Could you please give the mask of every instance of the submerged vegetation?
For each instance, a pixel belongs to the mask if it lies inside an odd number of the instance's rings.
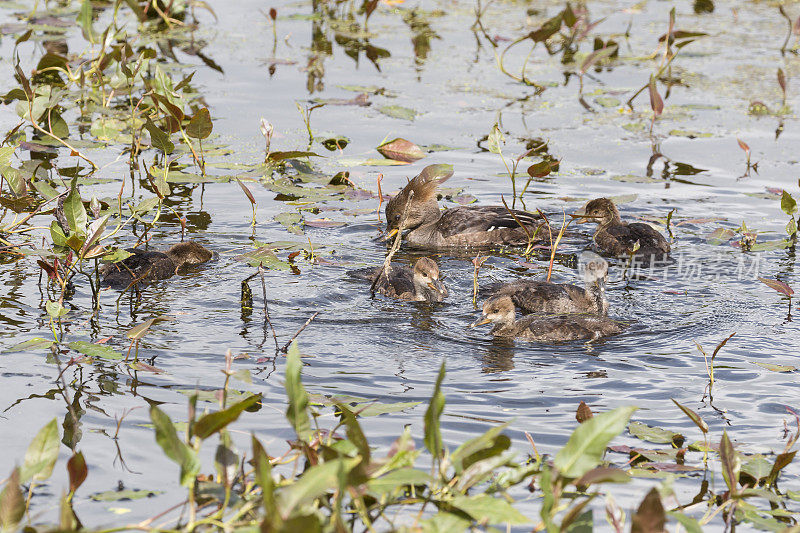
[[[304,77],[305,95],[296,101],[298,132],[274,125],[248,107],[249,135],[257,150],[239,150],[212,105],[197,72],[224,73],[225,63],[212,58],[209,26],[225,3],[195,0],[67,0],[0,7],[17,20],[0,26],[6,57],[2,100],[6,117],[15,115],[0,141],[0,267],[9,271],[35,264],[38,276],[22,274],[12,285],[30,287],[40,301],[26,310],[30,328],[5,317],[1,358],[34,354],[46,364],[50,389],[21,399],[4,398],[11,408],[33,398],[63,401],[63,420],[52,419],[33,437],[24,457],[7,457],[9,471],[0,494],[0,530],[57,531],[179,530],[344,531],[455,531],[496,528],[581,532],[603,527],[619,532],[750,528],[771,531],[798,531],[800,492],[795,461],[800,419],[787,407],[797,427],[785,426],[781,440],[768,436],[771,452],[730,438],[727,430],[716,431],[695,411],[670,396],[662,397],[661,414],[649,404],[648,422],[667,411],[694,424],[693,436],[636,420],[637,401],[595,413],[583,402],[573,406],[578,424],[547,454],[538,453],[535,426],[522,429],[473,412],[469,436],[448,447],[444,428],[446,367],[438,364],[428,402],[380,402],[318,388],[309,394],[301,379],[302,362],[297,340],[320,312],[293,305],[303,323],[278,338],[269,307],[276,298],[266,274],[291,278],[320,266],[336,267],[358,262],[314,231],[348,227],[345,217],[362,218],[372,231],[386,203],[384,175],[363,170],[411,165],[459,150],[446,144],[424,144],[422,131],[388,132],[383,141],[342,122],[340,131],[321,131],[316,125],[323,110],[340,107],[412,125],[430,111],[421,96],[416,110],[389,87],[353,84],[339,87],[354,97],[327,97],[325,75],[336,52],[383,75],[400,55],[378,44],[387,21],[409,31],[411,65],[419,81],[433,49],[448,42],[438,23],[448,13],[386,0],[309,2],[310,13],[284,15],[292,6],[266,6],[256,30],[271,34],[272,47],[261,60],[270,79],[291,66]],[[625,32],[602,32],[605,16],[591,16],[594,5],[570,2],[539,6],[477,1],[472,29],[478,50],[489,48],[497,77],[526,93],[505,106],[525,111],[559,83],[541,65],[553,58],[575,104],[593,120],[620,123],[620,129],[648,147],[645,175],[614,175],[611,183],[639,186],[687,184],[706,171],[662,154],[662,142],[710,137],[711,133],[670,127],[706,104],[669,106],[671,95],[693,79],[681,65],[691,51],[715,35],[688,27],[674,7],[665,15],[645,57],[631,52],[632,21]],[[209,229],[211,215],[189,204],[217,184],[230,194],[220,204],[245,215],[225,230],[243,237],[224,244],[242,270],[236,274],[241,321],[247,325],[263,304],[263,338],[237,356],[228,350],[222,388],[190,375],[194,388],[169,383],[146,341],[177,318],[148,302],[144,281],[171,277],[183,264],[168,263],[162,277],[126,266],[132,249],[190,240]],[[96,405],[97,397],[112,390],[129,401],[111,427],[90,430],[113,440],[120,469],[131,472],[122,456],[120,433],[134,409],[147,407],[150,421],[141,424],[157,444],[141,454],[169,458],[186,493],[152,501],[147,519],[128,522],[124,503],[162,495],[162,489],[125,488],[88,492],[86,481],[103,474],[103,458],[82,444],[86,414],[113,416]],[[495,198],[513,216],[518,203],[526,210],[558,176],[596,176],[604,170],[570,167],[572,153],[558,150],[548,138],[517,133],[499,110],[468,157],[487,152],[504,193]],[[783,250],[793,266],[798,224],[797,192],[772,187],[752,195],[774,203],[775,213],[753,222],[673,216],[675,208],[647,221],[663,226],[673,242],[734,248],[738,255]],[[583,199],[552,191],[550,199],[577,204],[536,214],[543,221],[520,250],[501,250],[516,273],[540,272],[549,280],[559,265],[571,270],[576,248],[569,214]],[[788,63],[752,96],[744,115],[777,121],[776,142],[794,115]],[[727,412],[713,405],[714,386],[733,368],[714,361],[733,333],[709,354],[697,343],[708,377],[701,399],[720,425],[730,425]],[[734,183],[758,179],[770,163],[754,148],[765,140],[737,138]],[[480,286],[495,266],[480,254],[466,263],[461,301],[470,312],[477,308]],[[285,400],[235,388],[235,381],[252,387],[254,374],[270,376],[283,365]],[[177,391],[188,398],[186,421],[171,420],[163,400],[143,395],[139,387]],[[288,441],[259,430],[259,416],[284,405]],[[754,278],[788,299],[790,324],[793,289],[785,280],[792,266]],[[479,198],[459,188],[441,188],[429,198],[452,206],[475,204]],[[779,52],[795,58],[800,25],[782,4],[778,13],[790,26]],[[296,48],[280,28],[294,19],[308,21],[311,43]],[[633,87],[607,88],[604,73],[636,65]],[[366,419],[400,417],[390,437],[370,437]],[[525,14],[513,27],[491,28],[491,11],[501,9]],[[103,287],[103,264],[125,274],[121,293]],[[82,516],[80,502],[114,503],[107,518]],[[755,364],[771,373],[795,373],[797,366],[758,360]],[[115,307],[114,334],[103,335],[102,307]],[[782,212],[786,235],[762,228]],[[284,239],[261,240],[264,225],[279,227]],[[694,13],[714,13],[713,1],[695,1]],[[234,369],[237,359],[251,359],[258,368]],[[630,490],[621,486],[633,480],[659,480]],[[671,369],[656,362],[647,371],[667,375]],[[674,238],[681,224],[701,229]],[[119,318],[124,302],[130,305],[130,323]],[[267,211],[263,198],[281,205],[281,212]],[[58,485],[56,465],[66,470],[65,486]],[[368,135],[371,151],[353,154]],[[614,496],[637,502],[630,512]],[[385,263],[399,251],[401,232]],[[208,285],[202,298],[213,299],[216,289]],[[687,485],[697,490],[690,501],[684,497]],[[418,320],[431,330],[425,311]],[[620,437],[634,445],[611,444]]]

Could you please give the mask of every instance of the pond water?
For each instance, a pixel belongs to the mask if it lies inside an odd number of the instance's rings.
[[[619,60],[586,72],[581,102],[576,65],[537,47],[528,61],[527,77],[546,87],[542,93],[501,73],[495,57],[510,43],[565,7],[560,3],[491,2],[481,19],[485,34],[473,28],[475,5],[469,1],[407,2],[379,7],[369,20],[369,46],[356,40],[343,20],[320,15],[308,2],[209,2],[218,20],[201,9],[195,38],[224,73],[204,65],[201,57],[174,49],[179,64],[197,66],[193,82],[215,119],[211,143],[227,153],[209,156],[208,174],[222,178],[240,177],[258,202],[254,228],[250,203],[234,181],[173,185],[172,206],[188,218],[187,234],[217,253],[211,264],[144,289],[140,300],[109,290],[101,293],[99,313],[93,317],[89,284],[79,275],[64,324],[64,342],[104,340],[117,351],[128,351],[127,329],[151,317],[170,316],[174,320],[155,325],[139,345],[139,356],[163,372],[138,372],[112,360],[70,366],[64,374],[68,396],[81,416],[76,435],[90,466],[89,477],[76,498],[76,511],[86,524],[136,523],[183,500],[175,465],[156,448],[145,400],[157,402],[176,421],[186,420],[187,391],[220,389],[227,350],[238,356],[233,368],[251,370],[252,383],[234,382],[233,388],[264,394],[264,407],[239,419],[234,436],[244,447],[253,430],[274,455],[294,434],[284,418],[283,358],[273,362],[274,340],[264,320],[260,280],[249,280],[255,303],[251,313],[241,310],[241,283],[256,270],[235,258],[261,243],[290,241],[315,248],[316,263],[297,256],[294,271],[266,270],[265,281],[271,321],[282,345],[316,312],[320,313],[297,338],[304,358],[303,380],[310,393],[354,396],[386,403],[428,401],[441,362],[446,360],[444,437],[450,448],[500,422],[512,421],[508,432],[521,458],[531,450],[524,433],[529,432],[540,453],[557,452],[575,427],[575,408],[584,400],[596,413],[624,405],[638,405],[634,420],[684,433],[689,443],[703,436],[669,399],[673,398],[703,416],[715,440],[726,430],[741,452],[782,452],[798,406],[797,371],[777,372],[758,363],[800,367],[798,324],[787,317],[788,300],[756,279],[760,276],[798,285],[794,249],[767,245],[748,253],[735,246],[741,235],[717,244],[708,237],[714,230],[747,227],[762,245],[787,237],[778,188],[797,193],[799,132],[795,112],[800,61],[794,53],[780,54],[787,24],[772,3],[718,3],[712,13],[696,13],[692,3],[596,1],[588,5],[590,21],[605,19],[590,34],[619,42]],[[532,140],[545,140],[559,171],[532,181],[524,198],[525,207],[550,213],[553,225],[595,196],[617,197],[624,218],[651,220],[663,230],[670,210],[675,262],[668,267],[622,279],[623,262],[612,260],[608,292],[611,316],[634,321],[628,332],[603,342],[550,345],[493,341],[485,328],[466,328],[479,314],[472,302],[473,256],[436,255],[451,295],[439,306],[371,298],[366,284],[348,278],[346,270],[381,263],[387,248],[373,241],[382,226],[376,211],[378,174],[384,194],[394,192],[429,163],[452,163],[455,171],[442,205],[452,207],[458,195],[489,206],[511,198],[511,184],[500,156],[487,150],[486,136],[496,122],[506,137],[503,154],[514,159]],[[4,392],[0,423],[1,473],[22,460],[31,437],[50,419],[67,417],[55,362],[41,350],[0,354]],[[275,125],[272,150],[306,150],[307,131],[297,107],[328,99],[350,100],[360,93],[351,86],[368,87],[370,106],[328,104],[310,112],[315,170],[327,176],[348,169],[356,192],[292,198],[248,168],[265,157],[260,116]],[[0,348],[51,334],[36,260],[4,260],[0,272]],[[677,29],[709,33],[684,48],[674,61],[664,111],[648,134],[652,113],[645,89],[630,108],[624,104],[656,71],[659,59],[651,59],[675,5]],[[82,185],[82,197],[115,198],[124,179],[135,201],[155,196],[138,183],[132,193],[124,145],[87,149],[105,181]],[[491,256],[479,271],[479,284],[547,274],[547,253],[522,261],[519,250]],[[424,405],[388,415],[362,419],[372,443],[387,447],[408,423],[420,438]],[[436,150],[407,166],[363,166],[357,162],[381,157],[374,147],[397,136]],[[109,503],[90,500],[87,495],[120,486],[166,491],[154,499]],[[42,520],[57,516],[56,497],[68,481],[59,467],[46,488],[33,499]],[[611,491],[623,509],[634,509],[647,489],[662,480],[642,477]],[[566,258],[591,247],[591,226],[571,226],[559,250]],[[167,216],[151,232],[151,246],[164,248],[180,239],[180,223]],[[737,333],[717,354],[713,401],[706,393],[709,377],[698,343],[708,352],[733,332]],[[749,113],[754,100],[779,110],[783,96],[775,74],[780,67],[789,81],[784,115]],[[701,472],[673,480],[677,502],[688,503],[697,491]],[[12,88],[14,35],[3,36],[0,75]],[[531,46],[524,42],[506,54],[506,69],[517,74]],[[782,488],[800,491],[800,468],[794,463],[783,472]],[[579,280],[572,261],[556,261],[554,279]],[[29,71],[42,51],[28,43],[20,46],[20,59]],[[10,131],[18,120],[13,104],[0,108],[0,128]],[[295,234],[275,220],[299,212],[307,223]],[[0,16],[9,24],[32,6],[0,5]],[[327,151],[319,142],[339,135],[350,140],[344,150]],[[142,226],[133,234],[128,226],[114,238],[117,245],[135,244]],[[386,115],[386,105],[414,110],[413,121]],[[737,138],[749,144],[758,171],[749,171]],[[86,45],[74,27],[66,39],[75,54]],[[539,506],[533,497],[518,508],[533,517]],[[276,44],[266,10],[277,8]],[[402,249],[395,260],[408,264],[415,253]],[[614,444],[643,445],[627,433]],[[524,185],[533,157],[519,165]],[[591,38],[581,46],[579,61],[591,51]],[[40,216],[35,225],[48,227],[53,216]],[[334,418],[330,407],[321,409],[323,420]],[[288,175],[308,170],[298,161]],[[327,7],[340,15],[353,6]],[[121,518],[108,508],[128,509]],[[79,355],[65,348],[61,359]]]

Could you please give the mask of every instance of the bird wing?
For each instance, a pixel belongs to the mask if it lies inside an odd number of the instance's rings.
[[[475,206],[471,207],[460,207],[449,209],[443,212],[442,216],[437,223],[437,229],[445,238],[457,234],[483,232],[501,228],[519,228],[521,223],[527,226],[535,226],[541,223],[540,215],[518,210],[513,210],[513,217],[505,207],[485,206]],[[517,221],[514,216],[520,221]]]

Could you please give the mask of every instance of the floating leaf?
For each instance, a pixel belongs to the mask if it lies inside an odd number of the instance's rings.
[[[775,372],[792,372],[797,370],[797,367],[789,365],[782,365],[770,363],[758,362],[753,362],[753,363],[766,369]]]
[[[629,418],[637,408],[633,406],[615,408],[611,411],[597,415],[581,424],[574,430],[567,443],[557,454],[554,461],[554,465],[565,477],[574,478],[580,477],[599,464],[608,442],[622,432],[627,425]]]
[[[234,259],[244,262],[254,267],[262,266],[271,270],[292,271],[292,266],[288,263],[279,259],[273,250],[270,246],[262,246],[258,248],[237,256]]]
[[[758,280],[765,284],[769,287],[776,291],[789,297],[793,295],[794,291],[787,283],[774,279],[768,279],[759,277]]]
[[[527,172],[531,177],[536,178],[541,178],[549,175],[553,170],[557,170],[561,161],[544,160],[540,162],[535,164],[528,167]]]
[[[414,121],[416,117],[419,113],[412,109],[397,105],[387,105],[378,107],[377,110],[381,113],[390,117],[410,121]]]
[[[380,145],[375,149],[385,157],[389,159],[399,161],[411,163],[427,156],[419,146],[407,140],[401,138],[397,138]]]
[[[615,44],[613,45],[598,49],[591,53],[583,62],[580,69],[580,75],[585,74],[592,65],[610,57],[618,50],[618,46]]]
[[[123,490],[112,490],[91,494],[89,498],[95,501],[111,502],[131,500],[135,500],[152,497],[163,493],[163,491],[148,490],[142,489],[127,489]]]
[[[706,236],[706,239],[710,245],[719,245],[727,242],[737,234],[733,230],[726,228],[718,228]]]
[[[323,157],[314,152],[308,151],[275,151],[277,152],[272,152],[268,155],[267,160],[271,162],[276,162],[291,159],[303,158],[312,156],[317,157]]]
[[[123,354],[106,345],[93,343],[84,341],[69,342],[68,347],[89,357],[96,358],[94,357],[110,360],[120,360],[123,358]]]
[[[34,338],[21,342],[5,349],[1,353],[7,353],[29,351],[44,349],[49,349],[54,342],[52,339],[46,339],[39,337],[34,337]]]
[[[635,421],[630,423],[628,430],[633,436],[646,441],[664,444],[673,444],[680,446],[684,439],[683,435],[671,431],[656,427],[649,426],[640,422]]]
[[[334,221],[330,219],[326,218],[321,219],[305,220],[304,225],[317,228],[336,228],[341,227],[346,225],[346,223],[339,221]]]

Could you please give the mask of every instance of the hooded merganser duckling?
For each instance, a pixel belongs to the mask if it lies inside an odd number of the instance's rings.
[[[608,302],[605,296],[605,285],[608,274],[608,264],[603,258],[591,252],[585,252],[581,254],[580,264],[584,272],[585,288],[570,284],[560,284],[542,281],[521,280],[502,286],[492,296],[508,295],[523,314],[536,313],[558,314],[587,313],[606,315],[608,310]]]
[[[483,307],[483,315],[469,327],[473,327],[492,322],[494,326],[491,331],[494,336],[525,339],[540,342],[556,342],[578,340],[595,340],[603,337],[617,334],[623,332],[624,325],[604,316],[592,315],[557,315],[551,316],[529,315],[517,320],[514,303],[509,295],[502,295],[487,300]]]
[[[150,282],[169,278],[176,274],[179,269],[204,263],[212,259],[213,253],[194,241],[188,241],[175,244],[165,252],[146,250],[131,248],[125,249],[133,255],[119,262],[105,265],[100,269],[103,276],[103,284],[116,289],[124,289],[135,283],[142,282]]]
[[[439,268],[436,262],[429,258],[424,257],[417,260],[412,268],[400,265],[391,267],[386,276],[381,274],[375,286],[376,291],[387,296],[404,300],[416,301],[440,302],[449,294],[446,288],[440,280]],[[365,269],[349,272],[352,276],[373,281],[380,272],[381,267],[372,269]]]
[[[524,225],[532,237],[543,223],[539,215],[513,209],[513,217],[505,207],[472,206],[452,208],[442,212],[436,199],[437,188],[453,175],[452,167],[448,165],[430,165],[414,178],[395,196],[388,202],[385,211],[387,222],[387,239],[395,235],[400,228],[401,220],[408,204],[406,219],[403,230],[407,231],[404,240],[413,247],[429,249],[452,248],[476,248],[497,245],[526,245],[530,239],[520,223]]]
[[[587,203],[582,213],[574,216],[581,219],[578,223],[594,222],[598,223],[598,228],[594,235],[593,240],[601,251],[617,256],[629,256],[633,252],[637,257],[648,258],[655,257],[661,259],[670,253],[670,245],[663,235],[648,224],[642,223],[627,223],[621,220],[618,209],[609,198],[598,198]],[[634,253],[633,248],[638,241],[639,247]]]

